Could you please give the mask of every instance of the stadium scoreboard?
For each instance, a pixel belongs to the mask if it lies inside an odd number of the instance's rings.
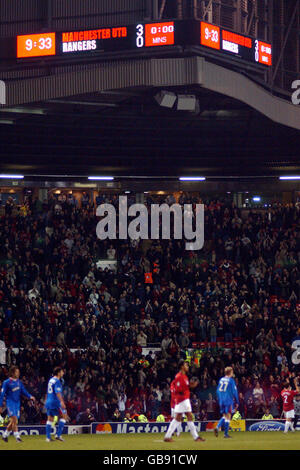
[[[161,49],[167,46],[201,46],[216,51],[224,56],[234,56],[245,61],[270,67],[272,63],[272,49],[271,45],[257,39],[239,34],[206,22],[191,20],[172,21],[149,23],[139,23],[134,25],[113,27],[104,27],[95,29],[23,35],[16,36],[16,59],[23,59],[45,57],[69,57],[78,55],[82,56],[105,53],[138,50],[143,50],[151,48]]]

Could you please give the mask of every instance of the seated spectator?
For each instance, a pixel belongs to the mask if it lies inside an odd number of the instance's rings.
[[[110,260],[114,260],[116,255],[116,251],[113,247],[113,245],[110,245],[110,246],[106,253],[107,253],[107,258]]]
[[[205,401],[208,420],[212,420],[215,419],[216,409],[216,400],[214,400],[211,393],[208,394],[208,399]]]
[[[257,407],[258,406],[262,404],[265,403],[265,399],[264,392],[258,381],[257,381],[254,388],[253,389],[253,395],[254,403]]]
[[[116,408],[113,414],[112,419],[113,422],[121,422],[122,420],[121,414],[118,408]]]
[[[265,412],[261,419],[264,420],[272,420],[274,419],[272,415],[271,413],[270,415],[270,411],[267,407],[265,410]]]
[[[132,418],[129,412],[127,413],[126,414],[124,420],[124,422],[128,422],[128,423],[132,422],[136,422],[135,418]]]
[[[141,330],[137,336],[137,345],[141,347],[146,347],[147,345],[147,336],[143,330]]]

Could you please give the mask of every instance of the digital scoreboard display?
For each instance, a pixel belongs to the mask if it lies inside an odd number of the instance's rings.
[[[128,27],[117,27],[115,28],[104,28],[95,30],[63,32],[59,39],[59,44],[58,53],[65,54],[89,51],[103,50],[106,46],[114,43],[128,38]]]
[[[201,22],[200,41],[201,45],[227,53],[248,61],[255,62],[263,65],[270,66],[272,65],[272,49],[271,45],[261,41],[229,31],[207,23]]]
[[[145,47],[151,47],[165,45],[174,45],[175,41],[174,32],[175,29],[174,22],[168,22],[170,23],[165,23],[145,24]]]
[[[175,22],[160,23],[142,24],[126,26],[77,31],[70,31],[59,33],[37,34],[17,37],[17,58],[20,59],[31,57],[50,56],[66,56],[78,54],[104,52],[116,52],[125,50],[129,50],[163,46],[171,46],[175,45]]]
[[[17,36],[16,59],[25,59],[39,57],[56,57],[93,54],[149,49],[154,48],[158,49],[168,46],[202,46],[224,55],[230,55],[242,60],[263,65],[268,67],[272,65],[272,49],[271,45],[257,39],[238,34],[215,25],[200,21],[192,20],[173,21],[150,23],[141,23],[134,25],[102,28],[76,31],[56,32]]]
[[[216,26],[203,22],[201,22],[201,44],[208,47],[215,49],[220,50],[220,28]]]

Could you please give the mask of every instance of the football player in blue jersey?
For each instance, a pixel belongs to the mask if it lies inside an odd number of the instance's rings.
[[[214,431],[217,438],[219,429],[223,426],[225,430],[224,434],[224,438],[231,438],[228,433],[232,412],[237,410],[239,405],[239,400],[237,388],[235,382],[233,378],[233,367],[225,367],[225,376],[220,379],[217,389],[217,395],[220,408],[220,411],[223,416],[219,421]]]
[[[59,366],[54,369],[53,376],[48,383],[46,403],[45,404],[47,412],[46,435],[46,441],[51,443],[51,430],[53,426],[54,417],[57,416],[62,415],[59,421],[58,426],[57,432],[55,438],[56,440],[63,441],[62,435],[65,424],[68,419],[67,412],[62,393],[63,388],[61,380],[64,374],[64,370]]]
[[[8,442],[8,438],[11,432],[13,432],[17,442],[22,442],[20,435],[18,431],[18,420],[20,416],[21,395],[22,395],[35,402],[35,399],[26,389],[23,384],[19,379],[20,375],[20,369],[16,366],[12,366],[9,371],[9,378],[3,382],[3,383],[0,395],[0,415],[3,410],[3,402],[6,398],[6,405],[7,411],[9,418],[9,422],[7,427],[2,437],[4,442]]]

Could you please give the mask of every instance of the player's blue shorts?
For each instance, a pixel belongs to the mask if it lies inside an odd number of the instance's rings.
[[[220,410],[221,414],[225,414],[232,413],[233,405],[233,403],[220,403],[219,406],[220,406]]]
[[[52,406],[46,406],[47,417],[48,416],[52,416],[50,417],[59,416],[60,414],[60,409],[59,405],[57,408],[55,405],[50,405]]]
[[[6,403],[7,411],[9,417],[17,417],[18,420],[20,417],[20,403],[12,402],[7,401]]]

